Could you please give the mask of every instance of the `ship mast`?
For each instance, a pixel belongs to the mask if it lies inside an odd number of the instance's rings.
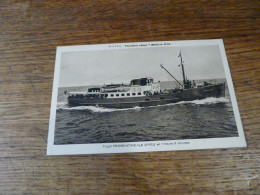
[[[183,86],[171,73],[161,64],[160,63],[161,68],[165,70],[177,83],[183,87]]]
[[[182,70],[183,78],[183,83],[184,89],[186,84],[186,79],[185,75],[184,66],[182,58],[181,51],[180,52],[180,53],[178,57],[180,57],[181,64],[178,66],[181,66]]]

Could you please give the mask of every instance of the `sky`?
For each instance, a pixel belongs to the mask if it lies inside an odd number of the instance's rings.
[[[216,45],[211,46],[175,47],[136,48],[93,51],[71,52],[63,52],[61,58],[60,74],[59,87],[81,86],[98,85],[117,83],[128,83],[133,79],[147,77],[152,77],[156,81],[169,81],[170,77],[164,70],[160,68],[160,63],[179,80],[182,81],[182,76],[181,67],[177,66],[180,64],[179,52],[181,51],[184,63],[185,73],[189,80],[204,79],[225,78],[225,75],[220,53],[220,48]]]

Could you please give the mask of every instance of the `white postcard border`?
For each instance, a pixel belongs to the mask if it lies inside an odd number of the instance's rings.
[[[222,39],[212,39],[210,40],[196,40],[174,41],[141,42],[107,44],[93,45],[67,46],[57,47],[55,67],[53,84],[51,108],[50,113],[50,117],[48,138],[47,155],[65,155],[88,154],[117,153],[147,152],[160,151],[194,150],[201,149],[229,148],[238,147],[247,147],[243,129],[236,98],[226,54],[223,41]],[[200,46],[204,46],[214,45],[218,45],[220,49],[222,61],[229,90],[238,132],[239,137],[217,138],[191,139],[187,140],[175,140],[153,141],[133,142],[111,143],[85,144],[76,144],[54,145],[55,126],[58,88],[59,84],[59,80],[61,57],[63,52],[75,52],[86,51],[101,50],[124,49],[143,48],[166,47]],[[152,47],[151,44],[155,44]]]

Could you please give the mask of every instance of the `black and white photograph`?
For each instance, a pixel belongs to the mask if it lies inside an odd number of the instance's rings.
[[[52,155],[103,153],[117,153],[201,149],[237,147],[245,147],[246,143],[227,60],[222,39],[216,40],[180,41],[129,43],[58,47],[57,51],[54,80],[47,154]]]

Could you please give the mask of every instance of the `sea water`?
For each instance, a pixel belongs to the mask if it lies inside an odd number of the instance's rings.
[[[55,133],[55,137],[54,144],[77,144],[98,143],[121,142],[153,141],[166,140],[212,138],[237,137],[238,135],[234,114],[228,90],[226,88],[226,96],[219,98],[207,98],[202,100],[186,101],[164,105],[147,107],[137,107],[125,109],[101,108],[103,107],[87,106],[69,107],[66,101],[68,94],[63,91],[86,91],[87,87],[71,87],[69,88],[59,88],[56,116]],[[164,88],[170,87],[170,84],[163,83]]]

